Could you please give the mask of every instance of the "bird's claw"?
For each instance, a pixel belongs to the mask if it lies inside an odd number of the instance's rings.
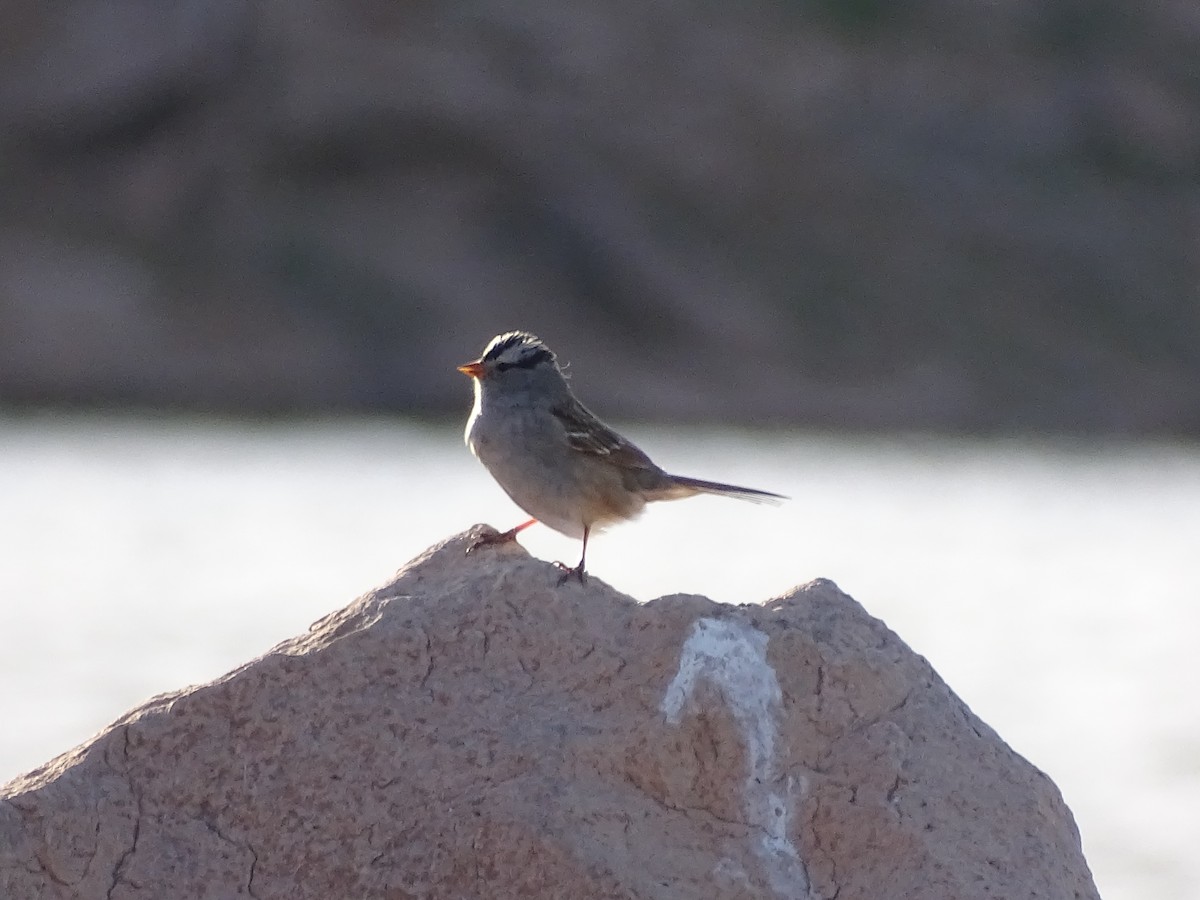
[[[515,541],[519,533],[537,522],[537,519],[531,519],[504,532],[485,534],[472,543],[465,553],[469,554],[480,548],[493,545],[508,543]]]
[[[571,567],[561,562],[555,562],[554,564],[561,572],[557,582],[558,587],[562,585],[572,578],[576,578],[582,586],[586,583],[586,575],[582,561],[578,566]]]
[[[510,531],[487,534],[482,536],[474,541],[466,550],[467,555],[485,547],[512,542],[516,540],[518,529],[510,529]]]

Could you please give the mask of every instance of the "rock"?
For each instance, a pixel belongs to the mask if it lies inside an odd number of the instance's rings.
[[[514,898],[1055,898],[1097,898],[1073,820],[1051,780],[1003,744],[900,639],[829,581],[817,580],[765,605],[723,606],[698,596],[674,595],[641,605],[597,580],[557,587],[557,571],[513,545],[465,556],[473,532],[449,539],[407,565],[392,582],[213,683],[155,697],[89,741],[0,790],[0,896],[7,898]]]

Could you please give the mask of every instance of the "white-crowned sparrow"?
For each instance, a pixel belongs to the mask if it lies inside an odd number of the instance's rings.
[[[573,395],[552,351],[536,336],[518,330],[493,337],[478,360],[457,367],[474,380],[474,405],[465,431],[465,442],[513,501],[533,518],[509,531],[477,541],[468,552],[483,545],[511,540],[522,530],[538,521],[568,536],[583,539],[583,551],[577,567],[556,563],[563,571],[560,583],[573,576],[583,583],[588,536],[613,523],[636,517],[648,501],[679,499],[705,492],[760,502],[774,502],[786,498],[779,494],[669,474],[653,463],[645,453],[597,419]]]

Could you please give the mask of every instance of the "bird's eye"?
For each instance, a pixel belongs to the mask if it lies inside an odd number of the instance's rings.
[[[553,359],[552,354],[543,348],[533,348],[514,360],[494,363],[496,371],[501,372],[514,368],[532,369],[542,363]]]

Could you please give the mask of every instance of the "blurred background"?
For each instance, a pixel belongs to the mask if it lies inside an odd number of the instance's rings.
[[[1200,433],[1200,63],[1200,9],[1190,0],[1130,4],[1113,0],[812,0],[805,2],[428,3],[73,0],[67,4],[7,3],[0,67],[0,386],[7,401],[254,411],[399,410],[443,413],[460,402],[459,378],[444,362],[519,324],[606,373],[591,395],[613,415],[830,425],[837,427]]]
[[[530,328],[569,361],[578,393],[670,469],[789,493],[796,501],[777,511],[704,500],[660,510],[596,543],[594,572],[641,599],[689,589],[731,602],[762,601],[814,576],[832,577],[928,658],[978,713],[1063,787],[1104,897],[1200,896],[1200,719],[1189,639],[1200,625],[1195,545],[1200,518],[1200,7],[1191,0],[805,0],[798,2],[446,3],[19,0],[5,4],[0,43],[0,619],[9,649],[0,666],[0,782],[79,741],[149,694],[217,676],[370,587],[427,545],[480,519],[505,528],[520,516],[460,444],[470,388],[455,370],[500,330]],[[577,546],[531,529],[526,545],[539,556],[576,560]]]

